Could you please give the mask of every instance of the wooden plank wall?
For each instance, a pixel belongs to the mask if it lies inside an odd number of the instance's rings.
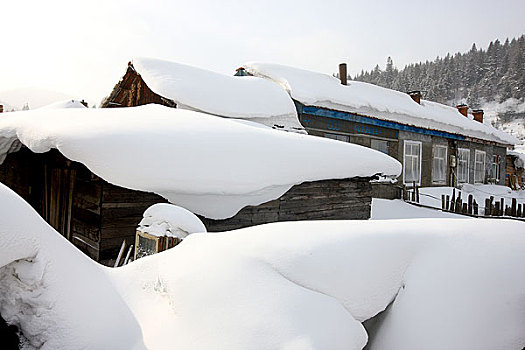
[[[79,163],[75,163],[77,171],[74,187],[70,230],[72,243],[89,256],[98,262],[100,256],[100,248],[101,238],[100,231],[102,191],[103,181],[90,172],[86,167]]]
[[[369,219],[371,209],[371,188],[370,179],[359,179],[330,180],[307,182],[294,186],[280,198],[257,206],[250,206],[243,208],[235,217],[224,220],[214,220],[200,217],[209,232],[225,231],[260,224],[281,221],[308,220],[336,220]]]
[[[100,260],[116,258],[124,238],[128,246],[135,243],[135,232],[139,223],[142,219],[144,211],[153,204],[168,202],[162,197],[153,193],[132,190],[113,185],[104,181],[102,186],[101,217],[101,241]]]
[[[115,86],[109,97],[104,100],[100,107],[103,108],[128,107],[138,106],[152,103],[164,105],[170,107],[177,107],[174,102],[155,93],[149,88],[142,78],[135,70],[131,64],[129,64],[125,75]]]

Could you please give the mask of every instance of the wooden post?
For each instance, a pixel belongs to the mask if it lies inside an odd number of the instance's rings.
[[[468,205],[467,203],[463,203],[462,206],[462,213],[467,213],[468,211]]]
[[[485,204],[484,215],[486,216],[490,216],[490,199],[488,198],[485,199]]]
[[[522,206],[523,205],[519,204],[517,206],[517,211],[516,215],[517,217],[521,217],[522,215]]]
[[[450,202],[450,196],[448,195],[446,195],[446,200],[445,205],[446,205],[445,209],[448,211],[450,207],[449,208]]]
[[[516,198],[512,198],[511,215],[511,216],[515,217],[517,213],[517,202]]]
[[[455,198],[453,195],[450,202],[450,210],[451,212],[455,212]]]
[[[412,190],[412,201],[414,201],[415,203],[416,199],[416,184],[414,180]]]
[[[126,246],[126,240],[123,240],[120,250],[114,265],[115,268],[119,266],[120,261],[122,258],[122,256]]]
[[[416,189],[416,202],[419,203],[420,203],[419,187],[420,186],[416,186],[415,191]]]
[[[473,202],[473,198],[472,194],[469,194],[468,199],[468,214],[472,214],[473,210],[472,206]]]
[[[446,208],[446,198],[444,194],[442,194],[441,197],[442,204],[441,207],[442,205],[442,210],[445,210]]]
[[[504,202],[504,198],[502,198],[501,197],[500,202],[501,216],[505,215],[504,214],[504,209],[505,207]]]
[[[490,196],[490,206],[489,204],[490,211],[490,215],[493,216],[494,216],[495,213],[494,208],[494,197],[492,196]]]
[[[500,202],[495,202],[495,210],[494,214],[495,216],[499,216],[500,210],[500,206],[499,208]]]
[[[474,199],[473,205],[473,209],[474,215],[478,215],[478,211],[479,207],[476,201]]]

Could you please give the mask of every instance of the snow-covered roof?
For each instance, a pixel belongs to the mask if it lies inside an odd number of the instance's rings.
[[[367,83],[356,81],[349,81],[347,86],[342,85],[338,79],[329,75],[276,64],[255,62],[242,65],[249,73],[255,76],[266,78],[279,84],[290,94],[292,98],[306,105],[321,107],[359,114],[413,126],[441,131],[511,145],[519,142],[516,138],[496,129],[492,126],[474,121],[471,116],[468,118],[462,115],[456,108],[425,100],[421,100],[421,104],[414,102],[410,96],[404,93]]]
[[[10,151],[19,141],[34,152],[44,152],[56,147],[66,158],[83,163],[94,173],[109,182],[127,188],[158,193],[173,203],[209,218],[222,219],[233,216],[246,205],[257,205],[278,198],[295,185],[307,181],[372,176],[376,174],[399,176],[402,167],[398,161],[378,151],[352,144],[301,134],[278,131],[258,124],[218,117],[197,112],[177,109],[152,104],[141,107],[97,109],[44,109],[10,113],[0,117],[0,158]]]
[[[56,102],[39,108],[47,109],[51,109],[72,108],[86,108],[86,107],[81,101],[73,99],[69,99],[67,100]]]
[[[224,117],[247,119],[269,126],[279,125],[289,130],[304,130],[298,120],[294,104],[283,90],[264,79],[253,77],[239,77],[226,75],[187,65],[163,60],[148,58],[135,58],[133,62],[133,67],[153,92],[177,103],[177,107],[203,112]]]
[[[524,168],[525,166],[525,152],[522,152],[518,150],[507,150],[507,154],[512,156],[516,157],[515,163],[514,165],[518,168]]]

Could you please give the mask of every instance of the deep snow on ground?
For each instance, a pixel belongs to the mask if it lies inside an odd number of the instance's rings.
[[[17,325],[34,346],[44,349],[260,349],[362,349],[367,341],[367,334],[361,323],[379,314],[370,330],[370,349],[521,349],[525,344],[525,233],[525,224],[511,220],[439,219],[288,222],[264,225],[222,233],[193,233],[177,246],[165,252],[143,258],[118,269],[105,268],[88,259],[43,221],[31,207],[9,189],[0,185],[0,313],[7,322]]]
[[[84,164],[94,173],[109,182],[122,187],[158,193],[170,201],[195,213],[214,219],[224,219],[233,216],[246,205],[257,205],[278,198],[295,185],[307,181],[372,176],[376,174],[398,176],[401,171],[401,164],[392,157],[366,147],[312,136],[274,130],[252,122],[241,122],[196,112],[155,105],[147,105],[133,108],[81,109],[40,109],[31,111],[8,113],[0,119],[0,163],[7,152],[19,149],[20,142],[34,152],[45,152],[55,147],[67,158]],[[345,159],[339,163],[333,159]]]
[[[371,220],[400,219],[429,218],[460,218],[465,219],[465,216],[426,208],[418,207],[398,199],[393,200],[374,198],[372,199],[371,216]]]

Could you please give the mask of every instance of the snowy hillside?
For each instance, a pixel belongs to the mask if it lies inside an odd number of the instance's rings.
[[[87,258],[43,221],[31,207],[9,189],[0,184],[0,206],[4,214],[0,217],[0,315],[9,323],[20,328],[25,349],[289,349],[362,349],[368,341],[370,349],[479,349],[521,349],[525,344],[525,287],[524,224],[516,221],[467,219],[374,220],[353,222],[339,221],[293,222],[263,225],[224,233],[194,233],[173,249],[137,261],[118,269],[105,268]]]
[[[0,104],[4,104],[4,111],[18,110],[22,110],[26,104],[31,109],[39,108],[56,102],[67,100],[72,98],[71,96],[63,93],[39,88],[17,88],[15,89],[0,91]]]

